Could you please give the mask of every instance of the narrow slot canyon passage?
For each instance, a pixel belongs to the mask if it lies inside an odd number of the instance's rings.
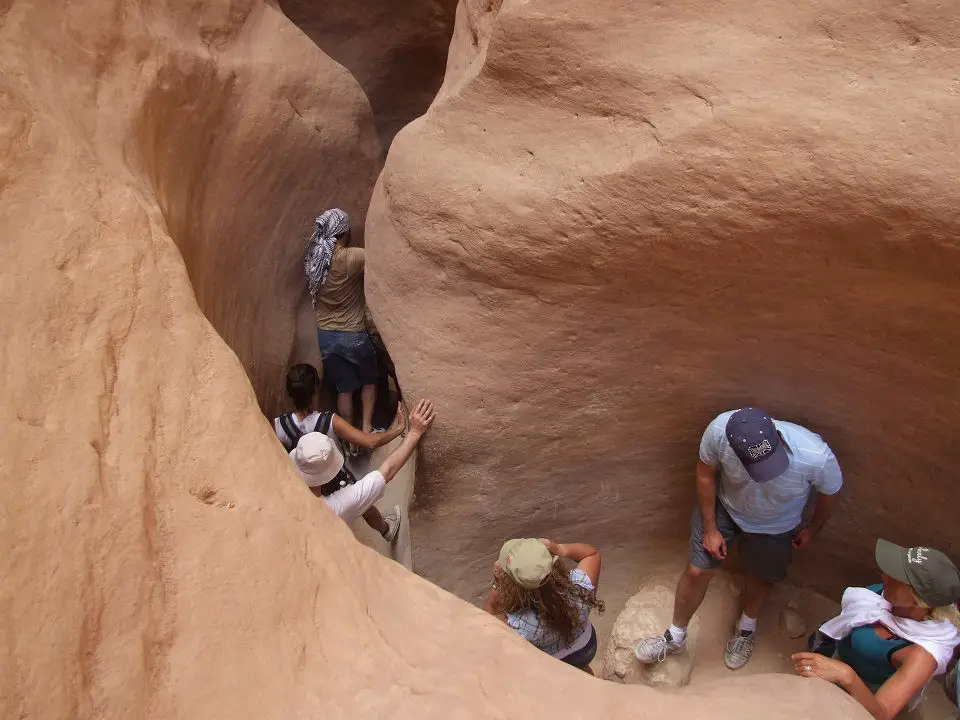
[[[855,10],[813,3],[777,7],[558,0],[417,0],[400,7],[382,0],[174,3],[13,0],[0,13],[0,130],[5,259],[3,348],[5,457],[0,540],[5,551],[0,605],[7,620],[0,702],[2,717],[503,717],[633,718],[638,711],[675,718],[867,719],[866,710],[826,681],[796,677],[790,657],[837,608],[844,588],[877,582],[873,551],[877,537],[960,556],[960,532],[949,490],[960,410],[957,177],[960,95],[952,93],[960,34],[950,7],[871,0]],[[834,517],[794,561],[760,613],[755,655],[736,673],[724,667],[724,650],[741,611],[742,562],[734,551],[689,625],[688,651],[644,669],[633,656],[636,642],[669,626],[677,578],[688,561],[698,447],[705,427],[719,412],[753,404],[820,434],[836,454],[845,481]],[[397,504],[405,517],[393,546],[360,519],[348,527],[309,492],[269,421],[290,408],[285,373],[298,362],[323,368],[302,259],[317,214],[335,206],[350,213],[355,244],[365,249],[366,308],[382,344],[374,427],[389,425],[399,401],[433,400],[439,417],[377,505],[383,514]],[[501,544],[514,536],[595,545],[603,555],[594,678],[541,652],[479,608],[487,597]],[[936,678],[910,720],[948,720],[957,714]],[[400,437],[347,465],[362,476],[404,441]],[[325,377],[320,404],[332,410],[336,396]]]

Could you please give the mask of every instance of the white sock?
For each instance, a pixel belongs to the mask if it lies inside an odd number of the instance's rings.
[[[738,631],[755,632],[757,628],[757,619],[748,617],[744,612],[742,614],[738,624]]]
[[[687,632],[686,628],[680,628],[672,624],[669,627],[669,632],[674,642],[678,644],[685,642]]]

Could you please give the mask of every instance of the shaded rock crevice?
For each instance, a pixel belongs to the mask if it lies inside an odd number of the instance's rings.
[[[357,80],[369,100],[382,146],[387,150],[398,132],[408,123],[426,112],[441,86],[446,68],[447,54],[457,6],[456,0],[417,0],[400,7],[384,0],[357,0],[353,2],[320,2],[316,0],[279,0],[280,8],[325,54],[345,67]]]

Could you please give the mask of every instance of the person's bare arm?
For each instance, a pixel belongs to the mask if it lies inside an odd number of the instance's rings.
[[[832,515],[838,503],[840,493],[838,492],[831,495],[827,495],[822,493],[818,493],[814,514],[809,525],[815,535],[823,528]]]
[[[716,518],[716,503],[717,481],[716,476],[717,468],[706,464],[698,460],[696,468],[696,490],[701,517],[703,521],[704,547],[715,559],[724,559],[727,554],[726,543],[717,527]]]
[[[409,431],[400,446],[387,457],[379,469],[386,482],[391,481],[410,457],[423,436],[431,425],[435,417],[435,410],[433,404],[427,400],[421,400],[416,406],[410,416]]]
[[[551,553],[557,557],[572,559],[577,563],[577,567],[587,575],[595,587],[598,585],[601,567],[601,556],[599,552],[594,546],[583,543],[575,543],[559,544],[547,539],[541,539]]]
[[[874,694],[852,668],[842,661],[814,653],[798,653],[792,656],[799,674],[805,677],[817,677],[835,683],[854,698],[877,720],[894,720],[907,705],[912,697],[921,690],[934,675],[937,665],[936,660],[925,650],[915,645],[900,651],[893,656],[894,662],[901,661],[897,670]]]
[[[894,675],[883,684],[874,695],[855,672],[851,670],[840,686],[856,699],[878,720],[894,720],[907,706],[911,698],[922,689],[933,676],[937,667],[936,660],[929,653],[917,645],[900,651],[906,656]]]
[[[355,427],[338,415],[334,414],[332,422],[334,430],[338,438],[348,443],[372,450],[387,444],[403,433],[406,428],[406,422],[402,406],[398,406],[397,414],[390,428],[382,433],[367,433]]]

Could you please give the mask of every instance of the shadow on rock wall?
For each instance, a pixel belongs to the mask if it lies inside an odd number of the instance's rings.
[[[457,4],[456,0],[416,0],[399,5],[389,0],[280,0],[279,4],[284,13],[313,40],[322,51],[348,69],[359,82],[370,102],[381,142],[385,150],[402,127],[426,111],[442,84]]]
[[[262,416],[237,356],[249,363],[253,342],[234,353],[212,327],[237,341],[230,314],[245,317],[262,344],[290,345],[286,330],[259,336],[279,309],[263,276],[278,270],[269,262],[259,275],[236,258],[296,257],[315,209],[315,175],[337,172],[335,161],[355,159],[357,179],[375,153],[352,100],[329,95],[338,75],[289,22],[266,3],[13,0],[0,23],[0,225],[3,229],[0,340],[0,454],[0,718],[293,718],[603,717],[617,720],[636,717],[638,706],[656,716],[726,720],[743,717],[743,695],[770,700],[753,705],[766,720],[849,718],[851,702],[833,687],[794,677],[735,678],[706,692],[682,697],[603,683],[534,649],[500,623],[359,544],[344,523],[307,490]],[[275,219],[277,230],[256,225],[256,210]]]
[[[144,96],[129,153],[132,162],[144,167],[168,229],[182,253],[201,308],[241,359],[267,412],[275,411],[283,402],[283,376],[289,362],[304,359],[316,361],[316,342],[302,269],[302,255],[316,213],[333,204],[349,210],[358,228],[362,228],[368,199],[382,159],[367,101],[349,74],[304,43],[297,62],[275,59],[268,54],[275,41],[256,46],[228,46],[215,55],[198,50],[170,54],[160,65]],[[286,32],[295,36],[296,30],[288,25]]]
[[[483,48],[470,41],[450,51],[467,55],[463,78],[394,143],[370,210],[368,296],[408,392],[438,399],[443,421],[424,449],[423,511],[417,522],[418,570],[468,598],[483,592],[498,545],[507,537],[550,535],[633,549],[638,561],[667,542],[680,553],[694,496],[693,471],[701,431],[719,411],[754,403],[820,432],[836,451],[848,482],[837,518],[799,562],[793,579],[833,592],[871,567],[876,536],[957,552],[960,542],[948,485],[957,457],[954,428],[960,420],[958,246],[958,128],[960,94],[953,92],[959,31],[946,10],[875,0],[870,17],[827,4],[781,7],[755,17],[734,2],[656,5],[612,2],[601,11],[577,1],[533,1],[503,7]]]

